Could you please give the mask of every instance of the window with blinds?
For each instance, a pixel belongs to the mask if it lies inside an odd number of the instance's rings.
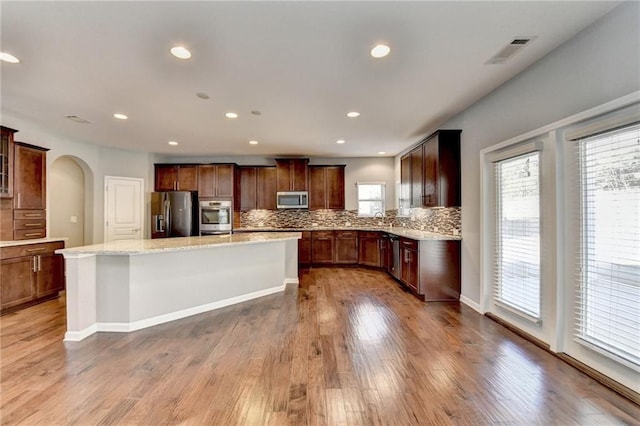
[[[625,363],[640,368],[640,125],[633,125],[622,129],[577,140],[578,168],[580,175],[580,239],[576,323],[575,334],[577,341]]]
[[[494,242],[494,288],[493,296],[495,304],[516,312],[535,322],[541,322],[541,290],[540,240],[541,236],[540,215],[540,152],[530,152],[525,154],[495,162],[496,204],[496,220]]]
[[[358,182],[357,185],[358,207],[358,216],[367,217],[372,217],[378,214],[385,215],[385,183],[370,183]]]

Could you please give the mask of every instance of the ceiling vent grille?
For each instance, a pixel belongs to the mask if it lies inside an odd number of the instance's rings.
[[[64,117],[74,122],[81,124],[89,124],[92,122],[75,115],[69,115]]]
[[[489,64],[500,64],[504,63],[509,59],[513,57],[517,52],[521,51],[524,47],[532,42],[536,37],[516,37],[508,44],[504,47],[494,56],[486,63]]]

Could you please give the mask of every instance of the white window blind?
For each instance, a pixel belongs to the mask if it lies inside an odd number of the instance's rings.
[[[495,304],[516,312],[536,322],[541,321],[541,303],[540,290],[541,280],[540,247],[541,228],[540,223],[540,152],[530,152],[525,154],[495,162],[496,204],[496,221],[494,241],[494,290],[493,295]]]
[[[580,176],[580,202],[579,217],[581,234],[577,276],[578,289],[575,336],[579,342],[625,363],[640,367],[640,125],[633,125],[622,129],[582,139],[577,141],[578,165]]]
[[[375,183],[357,182],[358,210],[358,216],[372,217],[378,213],[385,214],[385,183]]]

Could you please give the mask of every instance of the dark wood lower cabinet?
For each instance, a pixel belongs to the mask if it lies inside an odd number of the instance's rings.
[[[389,273],[391,272],[392,260],[392,249],[389,234],[385,233],[380,233],[379,243],[380,247],[380,267]]]
[[[333,264],[334,260],[334,238],[333,231],[312,231],[312,263],[317,264]]]
[[[358,231],[335,231],[335,239],[334,262],[336,264],[358,264]]]
[[[369,231],[359,231],[359,249],[358,264],[367,266],[378,267],[383,266],[381,261],[383,254],[380,242],[382,237],[379,232]]]
[[[302,238],[298,240],[298,260],[299,264],[306,265],[311,264],[312,258],[312,239],[310,231],[302,231]]]
[[[425,301],[436,301],[459,300],[461,289],[461,241],[457,240],[429,240],[420,242],[420,294],[423,295]]]
[[[419,254],[419,246],[420,242],[416,240],[400,237],[400,276],[403,283],[408,286],[410,290],[417,294],[420,294],[419,281],[419,270],[420,266],[418,254]]]
[[[461,254],[461,242],[457,240],[416,240],[399,237],[399,274],[396,278],[414,294],[425,301],[448,301],[459,300],[461,285],[460,258]],[[385,269],[390,275],[393,264],[393,250],[389,234],[385,232],[373,231],[303,231],[303,238],[298,241],[298,252],[299,264],[306,265],[355,264]]]
[[[0,310],[5,310],[9,308],[14,308],[55,295],[64,288],[65,283],[64,272],[64,260],[62,255],[54,254],[55,250],[64,248],[64,242],[43,243],[4,247],[0,249]]]

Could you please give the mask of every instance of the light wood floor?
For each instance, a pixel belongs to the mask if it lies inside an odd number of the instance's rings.
[[[65,424],[205,424],[209,425],[264,424],[446,425],[520,424],[639,424],[640,408],[559,360],[463,305],[443,303],[426,304],[404,292],[384,273],[363,269],[320,268],[304,271],[300,289],[289,288],[283,293],[129,334],[99,333],[77,343],[62,343],[65,328],[64,301],[55,300],[1,317],[1,423],[40,425]]]

